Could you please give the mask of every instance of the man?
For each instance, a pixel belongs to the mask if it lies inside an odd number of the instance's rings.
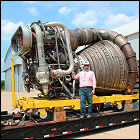
[[[88,61],[84,61],[84,70],[80,72],[79,72],[76,76],[74,72],[72,75],[72,78],[75,79],[79,79],[79,84],[80,82],[79,88],[80,86],[79,90],[80,100],[81,111],[80,109],[81,115],[80,119],[81,118],[85,118],[86,116],[86,100],[87,98],[88,106],[88,113],[87,118],[90,118],[91,117],[92,109],[92,98],[93,94],[95,94],[96,83],[96,79],[93,71],[90,70],[89,63]]]

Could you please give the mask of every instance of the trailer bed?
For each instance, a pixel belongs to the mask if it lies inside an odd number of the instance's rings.
[[[92,117],[90,118],[86,118],[82,119],[75,117],[72,118],[72,117],[67,118],[67,120],[63,122],[57,122],[53,121],[47,122],[39,122],[37,126],[37,124],[33,122],[29,122],[23,126],[13,126],[1,128],[1,138],[4,139],[33,139],[42,138],[40,139],[46,138],[69,134],[76,133],[84,131],[93,130],[101,128],[109,127],[111,126],[123,124],[133,122],[139,121],[139,109],[136,109],[132,111],[122,111],[120,112],[106,111],[98,113],[93,113]]]

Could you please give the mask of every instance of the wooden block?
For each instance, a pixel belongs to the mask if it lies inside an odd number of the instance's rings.
[[[60,107],[54,107],[54,112],[59,112],[60,111]]]
[[[66,115],[65,111],[60,111],[62,112],[54,112],[54,116],[53,120],[57,122],[61,122],[66,120]]]
[[[133,104],[128,104],[126,105],[125,106],[124,111],[133,111]]]
[[[60,110],[63,111],[64,111],[64,107],[61,107]]]
[[[57,112],[64,111],[64,107],[54,107],[54,112]]]
[[[53,120],[57,122],[61,122],[66,120],[66,114],[64,108],[65,107],[55,107],[54,109],[54,113],[53,117],[54,115]]]
[[[131,104],[132,102],[132,100],[127,100],[126,99],[125,104]]]
[[[132,100],[126,100],[125,104],[124,111],[132,111],[133,109],[133,105]]]

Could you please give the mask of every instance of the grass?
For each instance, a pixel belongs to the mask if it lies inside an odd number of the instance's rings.
[[[4,92],[6,90],[2,89],[1,88],[1,92]]]

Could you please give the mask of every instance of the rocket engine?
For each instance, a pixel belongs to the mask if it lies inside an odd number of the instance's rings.
[[[137,70],[136,55],[131,46],[123,36],[115,32],[106,30],[91,28],[85,28],[72,30],[68,30],[64,24],[56,22],[51,22],[43,23],[39,20],[38,22],[34,22],[29,26],[19,26],[12,38],[11,43],[12,51],[14,55],[19,56],[23,59],[23,72],[22,76],[24,81],[24,85],[27,92],[32,88],[39,90],[44,98],[56,98],[62,96],[71,98],[75,97],[78,92],[78,81],[72,79],[71,73],[75,72],[77,73],[83,68],[83,64],[84,60],[88,60],[90,63],[90,68],[95,74],[97,82],[96,95],[112,95],[114,92],[123,94],[124,93],[131,94],[135,84],[137,76]],[[85,45],[85,48],[77,53],[74,52],[78,47],[84,45]]]

